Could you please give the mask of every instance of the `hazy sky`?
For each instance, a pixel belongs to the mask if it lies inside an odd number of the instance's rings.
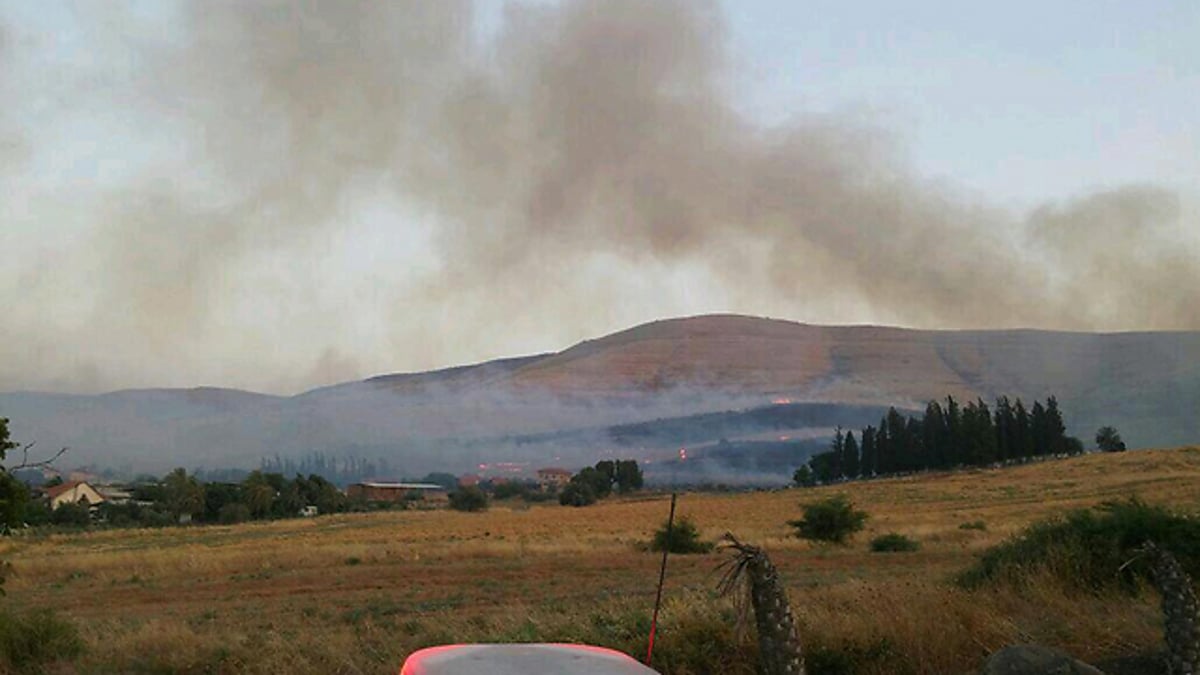
[[[727,311],[822,323],[882,323],[921,327],[1033,327],[1090,330],[1200,329],[1200,2],[728,2],[609,0],[549,2],[183,2],[69,3],[0,0],[0,303],[0,390],[98,391],[124,387],[218,385],[285,393],[358,377],[555,349],[654,318]]]

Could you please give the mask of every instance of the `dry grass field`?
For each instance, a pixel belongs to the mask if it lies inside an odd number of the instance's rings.
[[[13,564],[4,604],[26,608],[52,608],[78,625],[87,646],[82,656],[60,666],[63,672],[395,673],[408,652],[425,645],[458,641],[584,641],[616,647],[640,657],[644,651],[659,557],[638,548],[666,517],[668,496],[650,495],[582,508],[496,504],[486,513],[418,511],[344,515],[235,526],[111,531],[4,539],[0,556]],[[1032,640],[1065,648],[1093,662],[1156,649],[1162,637],[1154,594],[1077,596],[1048,580],[1017,589],[965,591],[950,581],[982,551],[1039,518],[1129,495],[1192,512],[1200,510],[1200,448],[1080,457],[1019,467],[873,481],[828,488],[736,494],[682,494],[678,506],[713,540],[727,530],[768,550],[786,582],[810,652],[830,670],[848,662],[867,673],[971,673],[987,653],[1007,643]],[[753,637],[740,629],[733,601],[714,594],[719,553],[671,558],[656,666],[663,673],[753,673]],[[799,503],[840,492],[872,515],[865,530],[847,548],[818,546],[792,538],[786,521],[800,517]],[[866,544],[873,535],[895,531],[921,541],[916,553],[871,554]],[[975,520],[987,524],[984,530],[959,527]]]

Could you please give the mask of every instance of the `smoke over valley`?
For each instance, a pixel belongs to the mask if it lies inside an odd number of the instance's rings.
[[[664,315],[730,310],[827,322],[897,324],[922,327],[1152,330],[1200,328],[1200,258],[1193,195],[1148,184],[1110,187],[1025,210],[968,195],[912,169],[897,133],[860,116],[802,112],[770,125],[747,114],[725,6],[701,2],[573,1],[545,4],[510,3],[494,14],[466,2],[181,2],[157,6],[66,6],[38,22],[11,7],[0,13],[0,180],[8,197],[0,208],[6,264],[0,272],[8,330],[0,345],[0,390],[104,391],[124,387],[218,385],[288,393],[380,372],[421,369],[549,349]]]

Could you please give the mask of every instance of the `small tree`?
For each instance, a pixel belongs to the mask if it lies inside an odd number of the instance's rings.
[[[839,495],[820,501],[803,505],[804,519],[789,521],[790,525],[796,528],[796,536],[808,540],[842,544],[854,534],[863,528],[868,517],[867,513],[854,509],[853,505],[845,496]]]
[[[488,507],[488,500],[487,496],[481,489],[476,486],[467,486],[449,494],[449,502],[450,508],[460,511],[473,512],[485,511]]]
[[[177,520],[182,516],[198,516],[203,513],[205,506],[205,488],[194,476],[189,476],[184,468],[176,468],[164,478],[163,483],[166,508],[170,511],[173,517]]]
[[[688,517],[684,516],[678,519],[669,530],[666,522],[657,530],[651,543],[651,550],[660,552],[666,549],[671,553],[681,554],[708,553],[714,548],[714,544],[701,540],[699,531],[695,524]]]
[[[1127,450],[1126,446],[1116,428],[1111,426],[1104,426],[1097,430],[1095,439],[1098,447],[1103,451],[1108,452],[1122,452]]]
[[[607,465],[615,465],[611,462],[601,462],[597,466],[603,468],[586,467],[572,477],[570,483],[581,483],[590,487],[592,493],[598,500],[607,497],[611,494],[613,483],[609,473],[605,471]]]
[[[561,505],[578,507],[590,505],[596,502],[596,495],[591,486],[585,482],[573,480],[567,484],[559,495],[559,501]]]
[[[619,493],[624,494],[637,490],[643,487],[644,481],[643,473],[636,460],[618,460],[616,463],[616,477],[617,489]]]
[[[808,465],[802,465],[793,473],[793,483],[799,487],[811,487],[816,485],[816,478],[813,472]]]

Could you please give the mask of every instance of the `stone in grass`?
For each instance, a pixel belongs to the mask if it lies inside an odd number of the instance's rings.
[[[980,675],[1104,675],[1100,670],[1076,659],[1062,651],[1039,645],[1025,644],[1007,646],[994,653],[989,657],[980,671]]]

